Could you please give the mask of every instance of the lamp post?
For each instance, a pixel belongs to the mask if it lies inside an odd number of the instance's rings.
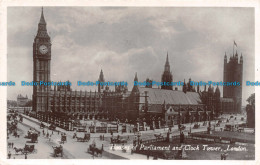
[[[188,114],[189,112],[190,125],[190,134],[191,132],[192,127],[191,129],[192,126],[192,119],[193,115],[192,117],[189,111]]]
[[[137,134],[137,136],[138,140],[137,138],[138,142],[138,145],[140,145],[140,142],[141,132],[138,131]]]

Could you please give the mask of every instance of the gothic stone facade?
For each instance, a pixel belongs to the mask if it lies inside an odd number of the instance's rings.
[[[126,95],[127,87],[116,87],[114,92],[110,91],[109,87],[99,86],[98,88],[98,92],[76,91],[71,90],[70,86],[54,86],[54,90],[51,86],[45,86],[33,86],[33,112],[37,115],[53,115],[59,117],[69,118],[84,119],[113,119],[118,116],[118,111],[122,112],[121,108],[125,107],[125,105],[122,106],[122,100]],[[43,10],[42,11],[40,21],[38,25],[38,29],[37,34],[34,40],[33,47],[33,81],[38,82],[42,81],[47,82],[51,82],[50,72],[51,74],[50,62],[51,64],[51,43],[50,38],[47,31],[47,25],[44,17]],[[102,69],[98,80],[102,82],[105,81]]]
[[[242,100],[242,91],[243,71],[243,58],[242,53],[239,60],[238,55],[236,51],[236,54],[230,57],[229,62],[225,53],[224,60],[224,77],[223,75],[224,82],[239,82],[240,84],[240,86],[224,86],[223,89],[223,98],[228,98],[233,100],[233,109],[223,109],[224,112],[229,113],[239,113],[241,112]]]

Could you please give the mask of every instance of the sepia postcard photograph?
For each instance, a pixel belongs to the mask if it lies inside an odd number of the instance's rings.
[[[256,56],[256,7],[252,6],[151,6],[68,6],[46,5],[24,6],[6,6],[6,79],[1,79],[0,88],[6,88],[5,110],[4,117],[5,126],[4,149],[3,162],[32,161],[38,163],[39,159],[58,160],[62,159],[99,160],[224,160],[255,161],[257,150],[255,102],[256,90],[260,84],[255,76],[257,63]]]

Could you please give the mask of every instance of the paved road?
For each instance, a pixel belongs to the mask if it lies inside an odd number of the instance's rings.
[[[56,129],[67,134],[67,143],[63,144],[64,154],[63,158],[67,158],[72,159],[70,158],[83,159],[93,159],[92,155],[87,152],[89,145],[95,141],[96,145],[101,148],[102,143],[105,151],[102,157],[95,157],[95,159],[146,159],[145,155],[136,154],[132,155],[130,153],[130,148],[132,147],[132,143],[135,136],[133,133],[125,133],[123,134],[119,133],[115,133],[114,136],[119,135],[129,139],[128,143],[124,145],[128,148],[127,153],[123,153],[120,146],[116,146],[117,150],[113,151],[110,142],[111,135],[108,133],[104,134],[106,140],[102,141],[99,139],[100,133],[91,134],[91,138],[89,142],[78,142],[72,138],[74,132],[70,131],[66,131],[60,128]],[[60,145],[61,136],[59,132],[54,131],[52,135],[52,131],[45,129],[44,130],[46,134],[48,130],[49,134],[51,134],[51,138],[46,138],[48,137],[43,136],[42,131],[43,129],[40,129],[38,120],[27,116],[24,116],[23,124],[19,123],[18,126],[20,137],[19,139],[12,137],[8,138],[8,142],[14,142],[18,148],[23,148],[25,144],[28,139],[23,138],[29,129],[29,127],[33,128],[42,133],[38,139],[39,142],[35,144],[36,150],[37,148],[37,153],[27,155],[29,160],[29,158],[39,159],[45,158],[49,159],[49,158],[53,159],[54,158],[52,154],[53,152],[52,146]],[[154,133],[160,133],[165,136],[169,129],[157,129],[155,130],[143,131],[141,137],[142,140],[154,139]],[[192,132],[206,131],[207,126],[203,126],[197,129],[192,129]],[[179,132],[177,126],[172,129],[173,135],[179,135]],[[186,126],[186,130],[183,132],[187,135],[190,130],[190,124],[183,124]],[[229,121],[232,122],[237,123],[241,122],[239,117],[237,121],[234,121],[234,118]],[[223,128],[226,123],[221,123],[221,126],[215,128],[218,129]],[[24,155],[14,155],[17,158],[24,158]],[[14,149],[7,149],[13,153],[14,154]],[[61,157],[57,157],[56,159],[61,159]],[[210,123],[214,124],[214,121]],[[202,125],[202,123],[199,124]]]
[[[31,158],[37,159],[48,158],[54,158],[53,155],[53,150],[52,146],[56,146],[60,145],[61,136],[60,133],[53,131],[53,135],[51,130],[44,129],[45,133],[48,131],[52,138],[48,138],[42,134],[42,129],[40,129],[39,125],[24,118],[23,122],[24,124],[19,123],[18,125],[18,129],[19,129],[18,133],[20,136],[20,138],[15,138],[11,135],[7,142],[13,142],[15,147],[20,148],[24,148],[24,144],[29,144],[29,139],[24,138],[24,137],[27,133],[27,131],[31,128],[29,127],[36,129],[36,130],[41,132],[41,134],[38,138],[38,143],[34,144],[37,151],[36,153],[30,154],[26,157]],[[93,138],[88,142],[76,142],[75,138],[74,140],[71,135],[68,135],[66,144],[62,144],[64,150],[64,154],[63,159],[65,158],[72,159],[70,158],[85,159],[93,159],[92,155],[88,153],[87,152],[88,146],[92,143],[93,139]],[[122,158],[118,156],[112,154],[104,153],[102,157],[98,157],[98,159],[111,159]],[[10,148],[8,148],[8,152],[11,151],[12,155],[16,158],[25,158],[23,157],[25,156],[20,153],[16,155],[14,150]],[[97,143],[97,146],[101,148],[102,143]],[[57,157],[56,159],[61,159],[61,157]],[[94,158],[97,159],[97,157]],[[27,126],[29,125],[30,127]]]

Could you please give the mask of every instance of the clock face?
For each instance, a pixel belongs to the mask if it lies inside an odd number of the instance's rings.
[[[41,54],[45,54],[49,51],[48,50],[47,46],[43,45],[42,44],[39,48]]]

